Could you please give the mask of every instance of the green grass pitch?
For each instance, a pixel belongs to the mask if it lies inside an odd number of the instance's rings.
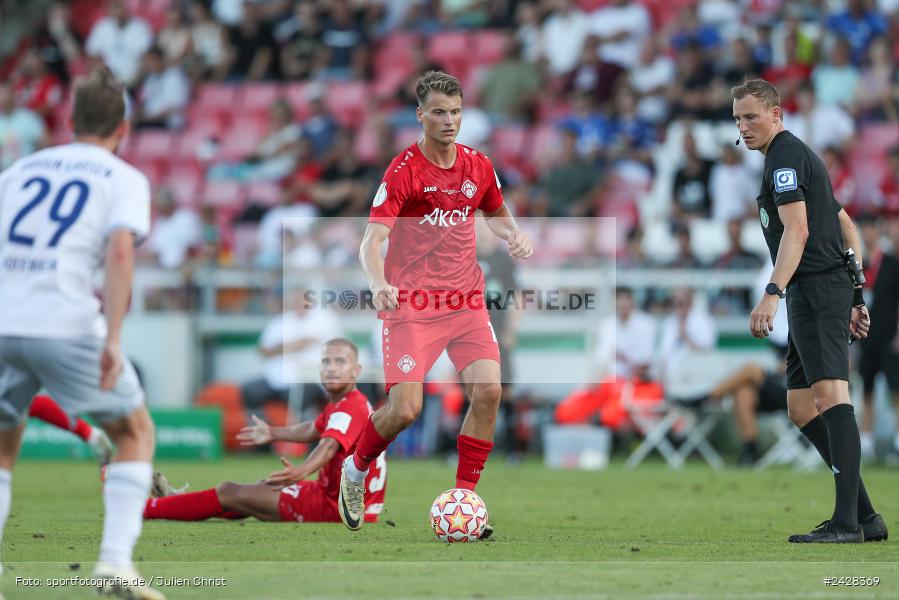
[[[603,472],[548,471],[536,461],[510,467],[501,458],[490,461],[479,488],[496,529],[495,541],[447,546],[435,540],[425,519],[432,499],[453,483],[454,469],[439,461],[390,461],[386,509],[382,522],[354,533],[337,524],[270,524],[253,521],[146,522],[135,556],[143,576],[168,578],[159,588],[171,599],[334,598],[814,598],[899,598],[899,552],[895,541],[842,546],[798,546],[785,543],[788,534],[808,530],[831,513],[833,483],[827,472],[799,473],[779,468],[761,473],[732,469],[717,473],[696,462],[677,472],[652,461],[629,473],[616,463]],[[76,584],[50,588],[53,578],[89,577],[99,542],[102,506],[96,468],[88,463],[24,462],[14,472],[12,513],[6,527],[2,555],[6,569],[0,587],[6,598],[92,598],[92,591]],[[276,457],[253,457],[208,464],[177,462],[157,464],[176,486],[187,480],[198,491],[224,480],[251,482],[279,468]],[[899,536],[899,474],[894,470],[866,468],[863,474],[877,508],[884,515],[894,536]],[[877,586],[826,586],[825,577],[880,578]],[[204,585],[196,577],[223,578],[225,585]],[[23,585],[29,576],[42,585]]]

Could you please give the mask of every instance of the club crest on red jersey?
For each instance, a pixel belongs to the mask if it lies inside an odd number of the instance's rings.
[[[474,183],[467,179],[466,179],[461,188],[462,193],[468,198],[471,199],[477,191],[477,188]]]

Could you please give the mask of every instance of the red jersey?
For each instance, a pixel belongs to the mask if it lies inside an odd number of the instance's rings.
[[[396,157],[387,169],[373,202],[369,221],[383,224],[391,228],[385,264],[385,276],[388,283],[399,289],[399,310],[379,312],[380,319],[424,320],[466,309],[483,309],[484,276],[476,258],[475,210],[493,213],[503,205],[501,185],[489,157],[462,144],[456,144],[457,156],[453,166],[445,169],[434,164],[423,155],[417,144],[413,144]]]
[[[346,457],[352,454],[360,436],[368,421],[372,409],[365,395],[355,389],[337,402],[329,402],[314,424],[321,438],[334,438],[340,446],[332,459],[319,471],[317,483],[323,488],[328,499],[336,505],[338,498],[342,464]],[[382,509],[385,495],[387,470],[385,455],[383,454],[370,466],[366,481],[365,507],[366,522],[376,520]]]

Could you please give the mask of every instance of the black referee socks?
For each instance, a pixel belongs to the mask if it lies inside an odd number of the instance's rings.
[[[828,427],[824,418],[818,416],[801,428],[800,432],[815,446],[822,458],[831,469],[832,466],[828,432]],[[859,476],[859,489],[857,507],[857,512],[860,519],[873,515],[875,511],[868,495],[862,479]],[[846,405],[850,410],[850,414],[854,415],[854,410],[851,405]]]
[[[814,445],[823,459],[830,469],[832,466],[827,425],[825,419],[820,416],[817,416],[804,426],[800,428],[800,432]],[[876,514],[868,495],[862,479],[859,477],[857,509],[858,518],[862,519],[868,516]],[[854,409],[851,412],[854,418]],[[845,405],[851,409],[851,405]]]
[[[859,430],[855,419],[853,406],[849,404],[838,404],[821,414],[827,426],[832,468],[836,491],[836,498],[833,522],[848,530],[855,530],[858,525],[858,513],[857,508],[859,493],[861,451]]]

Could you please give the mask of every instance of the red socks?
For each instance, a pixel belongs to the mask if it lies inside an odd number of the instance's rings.
[[[174,495],[161,498],[152,498],[147,501],[144,513],[144,519],[160,519],[184,521],[200,521],[219,516],[224,512],[220,502],[215,487],[204,491]]]
[[[458,463],[455,487],[474,491],[489,454],[493,446],[492,442],[461,434],[457,437]]]
[[[359,471],[366,471],[371,463],[375,461],[387,448],[392,441],[384,439],[377,431],[370,417],[359,439],[353,457],[354,464]]]
[[[33,398],[29,411],[29,416],[35,417],[57,427],[74,433],[79,436],[82,440],[87,441],[90,437],[92,430],[91,426],[81,419],[71,417],[62,410],[49,396],[42,395],[38,395]]]

